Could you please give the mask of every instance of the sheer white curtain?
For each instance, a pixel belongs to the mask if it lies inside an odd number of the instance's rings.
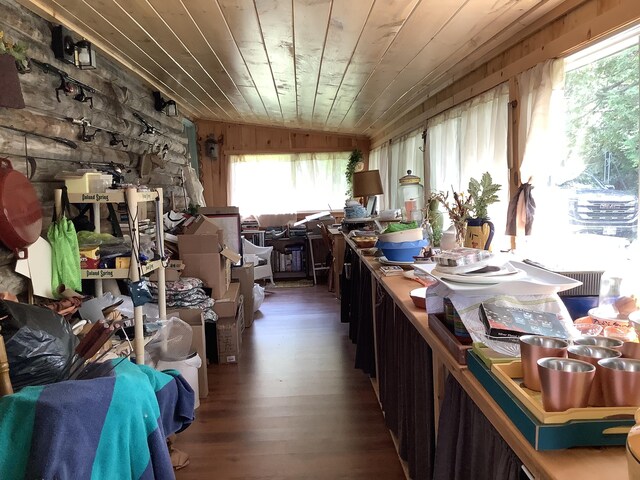
[[[564,84],[565,71],[563,59],[553,59],[542,63],[518,75],[517,79],[520,109],[518,135],[518,151],[521,179],[524,184],[532,176],[535,186],[551,185],[551,178],[561,176],[560,170],[571,167],[566,164]],[[567,178],[572,178],[571,173],[566,173]]]
[[[288,213],[299,211],[337,209],[343,208],[346,197],[347,183],[344,175],[350,152],[327,153],[250,155],[230,155],[230,182],[230,201],[232,205],[238,206],[243,216],[250,215]]]
[[[383,183],[387,200],[386,208],[393,209],[402,208],[403,202],[398,193],[399,179],[407,174],[407,170],[411,170],[412,174],[421,178],[424,184],[424,163],[423,140],[422,138],[423,128],[419,128],[406,135],[397,138],[392,141],[390,147],[390,159],[388,163],[386,183]]]
[[[507,149],[509,92],[507,83],[501,85],[445,112],[429,120],[427,124],[428,154],[428,161],[430,176],[429,186],[431,191],[467,191],[469,181],[472,177],[480,180],[481,175],[488,170],[494,182],[503,186],[498,194],[500,198],[499,202],[489,207],[488,213],[496,228],[496,236],[504,231],[509,194]]]

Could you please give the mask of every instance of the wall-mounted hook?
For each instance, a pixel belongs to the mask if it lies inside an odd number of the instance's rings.
[[[123,139],[118,139],[118,135],[115,133],[111,132],[110,146],[116,146],[121,143],[123,147],[126,148],[128,147],[128,144],[125,144]]]

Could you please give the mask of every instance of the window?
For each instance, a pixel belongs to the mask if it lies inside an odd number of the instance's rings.
[[[496,232],[493,245],[500,249],[503,245],[509,192],[507,152],[508,86],[504,84],[473,99],[430,119],[427,124],[429,183],[429,189],[434,192],[439,191],[450,192],[452,188],[457,192],[466,191],[471,177],[480,180],[483,173],[487,171],[491,174],[494,182],[503,186],[499,192],[500,202],[489,206],[489,216],[495,226]]]
[[[243,216],[265,214],[291,213],[299,211],[312,211],[343,208],[345,202],[347,186],[344,174],[350,152],[327,153],[250,155],[231,155],[231,187],[230,200],[232,205],[238,206]]]
[[[560,124],[546,129],[534,123],[527,137],[524,157],[521,169],[523,182],[529,174],[533,176],[534,197],[538,207],[534,224],[534,244],[540,249],[545,238],[584,246],[584,253],[610,251],[614,247],[621,247],[637,239],[638,209],[638,149],[640,104],[638,44],[640,30],[634,29],[599,43],[564,59],[562,74],[553,80],[552,94],[548,96],[548,107],[539,108],[536,114],[540,117],[548,116],[548,124]],[[543,144],[554,149],[527,156],[527,151],[535,151]]]

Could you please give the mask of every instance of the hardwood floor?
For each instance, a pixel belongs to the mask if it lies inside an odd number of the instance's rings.
[[[339,322],[339,301],[322,285],[308,288],[273,289],[267,296],[251,328],[245,330],[240,361],[238,365],[211,365],[209,369],[210,393],[196,412],[196,421],[185,431],[178,435],[176,446],[190,454],[191,464],[177,473],[178,480],[205,479],[227,480],[302,479],[405,479],[403,471],[368,377],[353,367],[355,348],[347,337],[347,325]]]

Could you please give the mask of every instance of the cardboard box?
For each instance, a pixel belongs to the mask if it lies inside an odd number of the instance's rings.
[[[238,305],[240,294],[240,287],[239,283],[231,283],[224,297],[215,300],[213,308],[219,317],[234,317],[238,309]]]
[[[185,267],[185,266],[180,260],[174,261],[169,261],[165,269],[165,282],[171,282],[179,280]],[[158,268],[150,274],[149,280],[153,282],[158,282]]]
[[[222,364],[227,363],[238,363],[241,351],[242,339],[242,333],[244,329],[244,318],[242,305],[239,305],[238,312],[234,317],[220,317],[216,323],[218,355],[218,363]]]
[[[239,214],[239,207],[233,206],[214,206],[212,207],[200,207],[198,211],[201,214],[206,215],[229,214]]]
[[[192,349],[197,352],[202,362],[201,366],[198,370],[198,376],[199,398],[207,398],[209,391],[207,371],[207,357],[205,337],[205,330],[204,321],[201,309],[194,309],[182,308],[182,309],[167,310],[167,317],[177,316],[182,320],[189,324],[192,328],[193,335],[192,340]]]
[[[238,281],[240,285],[240,292],[243,296],[244,323],[247,328],[251,326],[253,322],[254,310],[253,312],[254,302],[253,296],[254,278],[254,263],[247,263],[242,266],[234,267],[231,269],[232,279]]]
[[[182,276],[200,278],[206,286],[212,289],[212,298],[217,299],[223,298],[227,291],[231,278],[231,263],[235,263],[241,258],[239,254],[222,245],[223,232],[214,221],[200,214],[185,230],[185,235],[178,235],[178,246],[181,260],[185,265]]]

